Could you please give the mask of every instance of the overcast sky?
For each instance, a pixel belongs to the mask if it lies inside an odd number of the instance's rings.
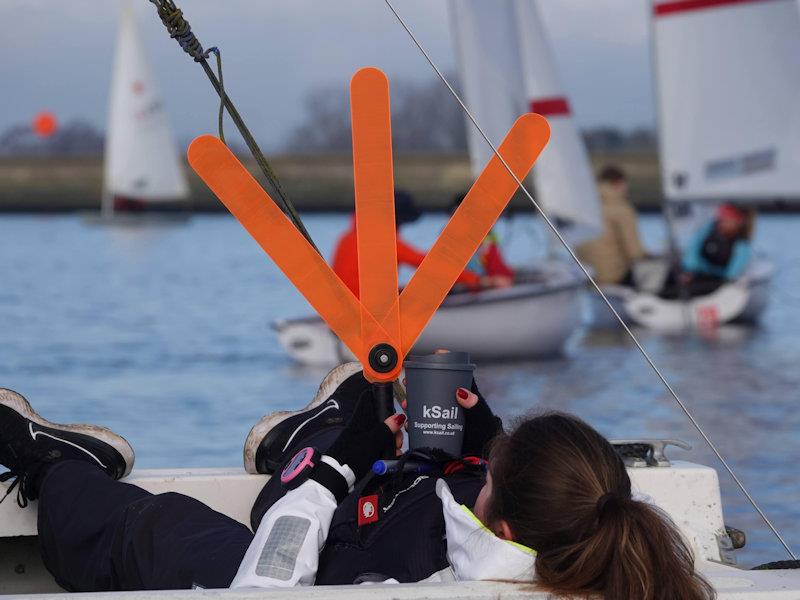
[[[310,88],[321,85],[345,85],[359,66],[376,65],[393,77],[429,79],[432,72],[381,0],[177,0],[203,45],[222,47],[226,87],[252,130],[265,147],[280,147],[290,130],[303,119],[303,96]],[[3,0],[0,4],[0,132],[13,123],[28,122],[39,109],[50,109],[62,120],[81,117],[104,129],[113,46],[121,0]],[[646,10],[649,0],[539,0],[562,80],[581,126],[612,124],[625,128],[653,124],[653,115]],[[187,138],[216,129],[215,96],[202,71],[166,34],[149,0],[131,0],[178,137]],[[454,54],[448,24],[445,0],[395,0],[395,5],[443,69],[454,71]]]

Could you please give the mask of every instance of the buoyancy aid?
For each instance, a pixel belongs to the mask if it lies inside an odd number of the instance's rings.
[[[739,237],[729,237],[722,234],[717,230],[717,227],[713,227],[704,240],[701,247],[701,256],[709,263],[718,267],[726,267],[732,258],[734,247]]]
[[[464,471],[453,473],[453,464],[448,465],[443,476],[414,473],[362,479],[353,489],[351,495],[338,505],[333,494],[318,482],[311,480],[277,498],[263,516],[231,587],[292,587],[296,585],[344,584],[370,582],[458,581],[487,579],[530,582],[534,579],[535,551],[513,541],[503,540],[490,531],[471,511],[484,480],[479,467],[465,459]],[[334,463],[351,486],[355,484],[352,470]],[[275,489],[272,478],[265,488]]]
[[[351,584],[373,575],[378,580],[390,578],[402,583],[423,580],[449,567],[445,522],[442,509],[442,502],[437,495],[436,486],[440,479],[446,482],[456,502],[468,506],[473,506],[484,483],[482,469],[466,469],[457,473],[442,476],[408,473],[362,480],[336,510],[320,560],[315,585],[338,584]]]

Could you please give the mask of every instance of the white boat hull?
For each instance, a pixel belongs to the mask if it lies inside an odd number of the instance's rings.
[[[712,293],[687,300],[667,300],[650,293],[640,293],[633,289],[620,286],[604,286],[603,290],[621,317],[630,325],[637,325],[660,331],[675,331],[687,329],[706,329],[730,323],[755,323],[768,305],[770,284],[774,273],[774,265],[769,261],[760,259],[753,261],[741,278],[724,285]],[[617,327],[618,323],[602,299],[595,292],[592,296],[592,322],[595,327]]]
[[[440,348],[467,351],[477,360],[517,359],[553,356],[562,352],[567,341],[580,324],[582,283],[580,277],[565,266],[552,266],[512,288],[488,290],[475,293],[454,294],[448,297],[426,327],[412,350],[417,353],[430,353]],[[308,317],[275,322],[273,326],[284,349],[296,362],[310,366],[328,366],[355,359],[352,354],[318,317]]]
[[[192,215],[188,212],[183,211],[167,212],[154,212],[128,213],[119,211],[111,213],[98,212],[85,213],[82,217],[84,223],[91,226],[108,226],[124,228],[133,228],[184,225],[191,219]]]
[[[800,570],[764,571],[743,570],[723,563],[731,559],[719,541],[725,537],[724,522],[717,475],[712,468],[674,460],[671,466],[628,468],[634,490],[648,496],[673,519],[691,545],[696,555],[698,570],[708,578],[722,600],[788,599],[800,597]],[[458,598],[488,600],[497,598],[543,600],[551,596],[526,584],[516,584],[487,581],[427,584],[304,587],[281,589],[151,591],[93,594],[70,594],[69,598],[117,598],[130,600],[140,598],[196,598],[199,593],[204,597],[243,598],[269,597],[273,600],[300,598],[341,599],[401,598],[407,600]],[[135,470],[126,481],[155,493],[171,491],[186,494],[247,525],[252,503],[266,480],[265,476],[247,474],[241,469],[180,469],[176,470]],[[36,501],[23,510],[12,502],[4,502],[0,509],[0,594],[57,593],[61,590],[43,566],[37,542]],[[8,483],[0,483],[0,494],[4,493]]]

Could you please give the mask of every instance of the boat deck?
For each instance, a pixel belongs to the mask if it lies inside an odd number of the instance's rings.
[[[694,546],[698,559],[698,567],[712,582],[718,591],[720,599],[800,598],[800,571],[746,571],[721,563],[732,558],[719,537],[725,535],[717,474],[712,468],[675,460],[669,467],[628,468],[635,489],[653,500],[668,513]],[[404,600],[451,598],[483,600],[524,598],[533,600],[549,598],[548,594],[536,590],[534,585],[491,582],[463,582],[452,584],[407,584],[378,589],[372,586],[331,586],[282,590],[203,590],[202,597],[251,598],[267,596],[275,600],[301,598],[352,599],[382,597]],[[252,503],[266,480],[266,476],[248,475],[241,469],[177,469],[173,470],[138,470],[125,480],[155,493],[174,491],[192,496],[247,525]],[[44,593],[42,599],[61,590],[42,566],[37,543],[36,502],[21,510],[11,497],[0,506],[0,594],[21,594]],[[124,599],[165,597],[182,598],[197,598],[197,590],[169,592],[125,592]],[[119,593],[95,593],[91,594],[72,594],[71,598],[121,598]],[[7,484],[0,484],[1,494]]]

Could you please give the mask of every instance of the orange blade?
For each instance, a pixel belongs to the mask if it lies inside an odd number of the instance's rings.
[[[517,183],[497,157],[493,156],[458,208],[400,296],[401,334],[403,355],[408,352],[498,218],[517,190]],[[529,113],[520,117],[514,124],[499,148],[499,152],[518,179],[523,180],[549,140],[550,130],[547,121],[538,114]]]
[[[205,135],[195,139],[189,147],[188,158],[190,165],[303,295],[345,345],[366,365],[366,356],[362,354],[361,333],[361,304],[330,268],[325,261],[294,226],[252,176],[223,143],[215,136]],[[379,330],[380,326],[373,320],[371,327]]]
[[[355,198],[360,298],[362,305],[362,341],[365,355],[377,343],[390,343],[400,354],[396,233],[394,210],[394,194],[389,83],[384,73],[376,68],[362,68],[353,76],[350,87]],[[383,325],[383,330],[370,326],[369,314]]]

